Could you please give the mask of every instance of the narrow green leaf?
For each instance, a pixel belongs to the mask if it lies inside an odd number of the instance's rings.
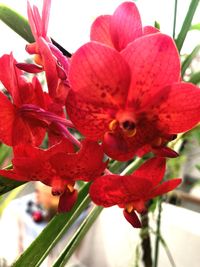
[[[182,48],[184,42],[188,32],[190,29],[193,17],[198,6],[200,0],[192,0],[191,2],[186,16],[181,29],[175,42],[176,42],[177,47],[179,51],[180,52]]]
[[[15,11],[13,10],[9,7],[3,4],[0,4],[0,19],[8,26],[23,38],[27,41],[31,43],[34,42],[34,38],[31,31],[28,21],[22,16]]]
[[[88,195],[89,183],[86,183],[82,188],[79,193],[77,201],[72,210],[66,213],[59,214],[54,217],[45,228],[42,232],[36,239],[21,256],[12,266],[15,267],[20,267],[24,266],[33,267],[39,267],[40,265],[54,246],[55,246],[60,239],[67,231],[86,207],[87,207],[90,202],[90,199]]]
[[[60,256],[57,260],[52,267],[64,267],[67,262],[72,255],[75,250],[82,240],[92,225],[99,215],[103,209],[103,207],[95,206],[93,209],[90,213],[85,219],[77,230],[76,232],[71,239],[68,244],[63,251]]]
[[[23,182],[21,182],[9,179],[2,176],[0,176],[0,195],[2,195],[12,190],[17,187],[22,185],[23,184],[25,183]]]
[[[0,217],[1,215],[4,210],[9,204],[10,202],[16,198],[19,194],[20,193],[21,193],[26,185],[26,184],[23,185],[18,187],[11,191],[5,199],[1,202],[0,209]]]
[[[191,30],[200,30],[200,23],[194,25],[192,25],[190,29]]]
[[[133,162],[128,165],[121,174],[121,175],[125,175],[130,174],[141,165],[144,161],[144,159],[142,158],[136,158]]]
[[[173,29],[173,39],[175,39],[176,33],[176,28],[177,14],[177,10],[178,0],[175,0],[174,7],[174,14]]]
[[[193,74],[190,78],[188,82],[190,82],[194,84],[199,84],[200,82],[200,72],[196,72],[198,73]]]
[[[182,65],[181,73],[182,77],[183,77],[187,69],[190,65],[192,61],[197,55],[200,50],[200,45],[197,45],[193,50],[191,54],[189,54],[183,62]]]

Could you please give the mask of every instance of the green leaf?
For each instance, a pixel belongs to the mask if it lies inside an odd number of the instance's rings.
[[[200,172],[200,164],[196,164],[195,166]]]
[[[123,171],[122,173],[121,171],[121,175],[127,175],[131,174],[131,173],[142,165],[143,162],[144,164],[144,159],[142,158],[137,158],[127,166]]]
[[[174,7],[174,13],[173,28],[173,39],[175,39],[176,33],[176,28],[177,14],[177,10],[178,0],[175,0]]]
[[[197,45],[193,50],[191,54],[187,56],[185,60],[183,61],[182,66],[181,73],[182,77],[183,77],[187,69],[190,65],[192,61],[197,55],[200,50],[200,45]]]
[[[3,199],[2,203],[1,201],[0,210],[0,217],[2,213],[7,206],[8,206],[10,202],[16,198],[19,194],[20,193],[22,192],[26,185],[26,184],[23,185],[18,187],[11,191],[5,199]]]
[[[190,29],[193,17],[198,6],[200,0],[192,0],[191,2],[186,16],[181,29],[175,42],[176,42],[177,47],[179,51],[180,52],[182,48],[184,42],[188,32]]]
[[[199,84],[200,82],[200,72],[196,72],[198,73],[194,73],[190,78],[188,82],[190,82],[194,84]]]
[[[58,214],[53,218],[42,232],[28,248],[21,256],[12,266],[15,267],[20,267],[24,266],[33,267],[39,267],[48,254],[60,239],[67,231],[70,227],[75,221],[82,212],[84,210],[85,210],[90,202],[90,199],[88,195],[88,190],[91,183],[86,183],[82,188],[79,193],[77,201],[72,210],[66,213]]]
[[[0,176],[0,195],[2,195],[8,192],[17,187],[22,185],[23,184],[25,183],[23,182],[21,182],[9,179],[2,176]]]
[[[160,23],[156,21],[154,23],[154,27],[158,29],[159,31],[160,29]]]
[[[190,29],[191,30],[200,30],[200,23],[194,25],[192,25]]]
[[[61,254],[52,267],[64,267],[67,262],[72,255],[75,250],[82,240],[92,225],[99,215],[103,209],[103,207],[95,206],[93,209],[90,213],[85,219],[75,233]]]
[[[13,10],[9,7],[3,4],[0,4],[0,19],[8,26],[28,42],[32,43],[34,42],[34,38],[31,31],[28,21],[22,16],[15,11]]]

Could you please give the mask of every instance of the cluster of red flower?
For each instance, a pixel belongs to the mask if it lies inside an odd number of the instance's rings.
[[[139,213],[143,212],[147,201],[154,197],[170,191],[180,184],[181,179],[173,179],[160,183],[164,176],[166,162],[165,157],[176,157],[177,153],[166,146],[168,142],[174,139],[178,133],[188,131],[200,121],[200,90],[192,84],[181,82],[179,55],[172,38],[159,32],[156,28],[150,26],[142,27],[140,15],[134,2],[125,2],[116,9],[113,15],[100,16],[94,22],[91,28],[91,41],[81,47],[68,59],[51,41],[47,34],[51,0],[44,0],[42,17],[36,6],[32,8],[28,2],[28,16],[30,25],[35,42],[27,45],[26,49],[29,54],[34,54],[35,64],[17,63],[12,54],[1,56],[0,61],[0,80],[6,89],[4,93],[0,91],[0,140],[14,149],[13,170],[0,170],[1,175],[21,181],[34,181],[38,180],[52,187],[52,193],[60,196],[59,211],[68,211],[75,203],[77,196],[77,190],[73,188],[77,180],[92,181],[89,191],[91,198],[96,204],[106,207],[117,205],[124,209],[124,216],[134,227],[139,227],[140,223],[135,211]],[[153,152],[155,157],[145,163],[131,175],[123,176],[113,174],[106,170],[108,162],[104,162],[104,153],[111,158],[120,161],[126,161],[131,159],[135,156],[142,156],[148,152]],[[31,82],[26,78],[25,72],[36,74],[44,71],[49,92],[43,92],[41,84],[35,75]],[[84,137],[80,142],[67,128],[76,128]],[[49,149],[39,148],[47,132]]]

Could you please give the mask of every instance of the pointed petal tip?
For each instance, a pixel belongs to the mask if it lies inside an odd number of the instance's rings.
[[[78,195],[78,191],[76,190],[75,190],[71,193],[66,190],[60,197],[58,207],[58,213],[62,213],[69,212],[71,210],[75,203],[77,199]]]
[[[133,211],[129,213],[125,208],[123,211],[123,212],[125,219],[135,228],[141,228],[141,226],[142,226],[140,221],[137,215],[133,209]]]
[[[168,147],[163,147],[165,148],[158,149],[154,149],[154,151],[157,157],[161,157],[174,158],[178,157],[179,155],[177,152]]]

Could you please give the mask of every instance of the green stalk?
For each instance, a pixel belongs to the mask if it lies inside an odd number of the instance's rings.
[[[164,248],[170,263],[172,267],[176,267],[176,265],[173,258],[168,246],[164,239],[163,240],[162,236],[158,237],[160,238],[160,241]]]
[[[182,48],[184,42],[188,32],[190,30],[193,17],[198,6],[200,0],[192,0],[190,4],[189,8],[181,29],[176,40],[175,40],[177,47],[179,51],[180,52]]]
[[[121,166],[122,162],[116,161],[116,160],[110,165],[109,170],[113,173],[117,173]]]
[[[162,205],[162,198],[160,197],[158,208],[158,215],[156,225],[157,226],[156,231],[155,247],[154,258],[154,260],[153,267],[157,267],[158,266],[158,262],[159,248],[160,235],[161,221]]]
[[[188,82],[190,82],[194,84],[199,84],[200,82],[200,71],[198,72],[193,74],[190,78]]]
[[[141,158],[137,158],[131,163],[122,171],[120,175],[126,175],[130,174],[141,165],[144,161],[145,160]]]
[[[175,39],[176,33],[176,26],[177,14],[177,10],[178,0],[175,0],[174,10],[174,14],[173,29],[173,39]]]
[[[145,267],[152,267],[152,258],[151,241],[149,231],[149,224],[148,211],[144,212],[146,213],[141,214],[141,218],[142,228],[140,234],[142,241],[142,243],[141,244],[143,253],[142,258],[143,262]]]
[[[181,75],[183,78],[187,69],[190,65],[195,57],[196,57],[200,50],[200,45],[197,45],[193,50],[185,59],[182,64],[181,73]]]

